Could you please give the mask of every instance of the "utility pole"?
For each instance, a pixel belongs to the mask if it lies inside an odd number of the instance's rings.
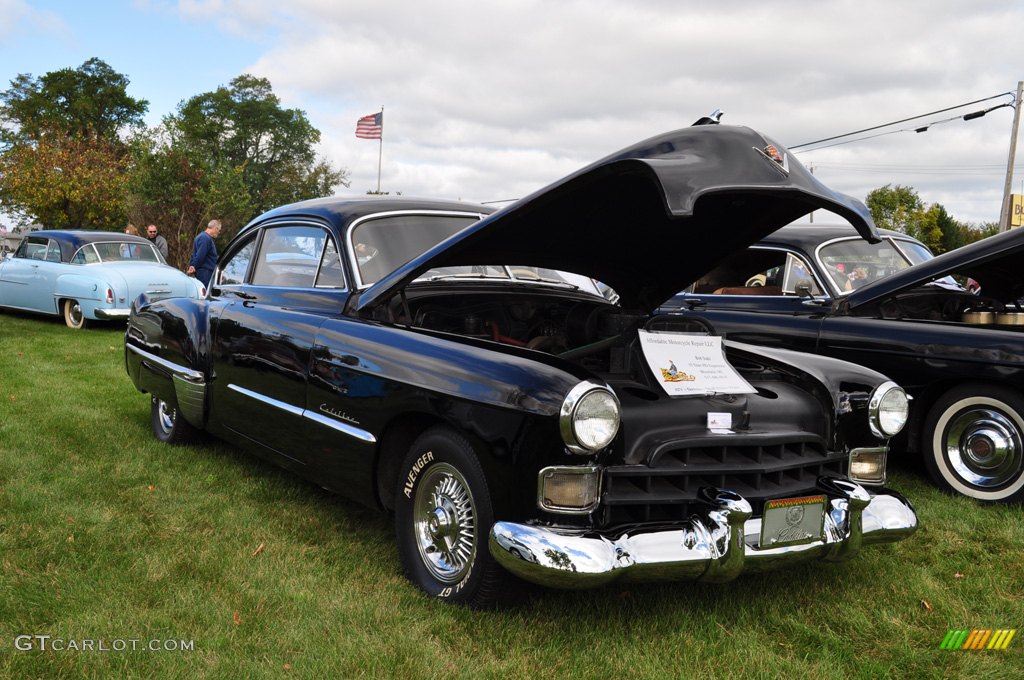
[[[1024,81],[1018,81],[1015,102],[1015,110],[1009,150],[1005,183],[1000,215],[999,228],[1000,232],[1008,231],[1010,223],[1010,196],[1012,187],[1013,171],[1018,133],[1020,123],[1022,103],[1022,91],[1024,91]]]

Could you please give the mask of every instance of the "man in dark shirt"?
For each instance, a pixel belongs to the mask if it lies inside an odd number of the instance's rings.
[[[194,239],[193,253],[186,274],[194,275],[208,288],[217,263],[217,250],[214,240],[219,234],[221,230],[221,221],[214,219],[208,223],[207,228]]]
[[[158,230],[156,224],[150,224],[147,228],[146,235],[161,254],[166,262],[168,256],[168,245],[165,238],[158,234]]]

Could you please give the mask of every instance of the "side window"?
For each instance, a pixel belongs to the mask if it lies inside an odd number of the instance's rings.
[[[782,287],[784,294],[797,294],[796,287],[801,282],[808,284],[811,294],[818,296],[822,294],[820,288],[815,280],[810,268],[802,259],[791,253],[787,254]]]
[[[93,244],[86,244],[77,250],[71,260],[72,263],[77,264],[86,264],[95,263],[100,261]]]
[[[313,288],[317,275],[317,271],[323,256],[327,235],[323,229],[310,226],[282,226],[265,228],[252,279],[253,285],[308,288]]]
[[[236,285],[245,283],[245,277],[251,263],[255,249],[256,240],[254,236],[222,265],[219,277],[219,281],[221,285]]]
[[[50,240],[46,251],[45,260],[51,262],[61,262],[61,253],[59,244],[55,240]]]
[[[783,277],[787,254],[779,250],[751,248],[732,255],[703,277],[693,287],[693,292],[699,294],[728,295],[782,295]]]
[[[46,253],[48,240],[43,238],[35,238],[29,237],[22,241],[15,254],[15,257],[36,260],[44,260]]]
[[[345,284],[342,262],[333,238],[328,237],[325,246],[324,251],[316,281],[316,287],[335,288],[344,288]]]

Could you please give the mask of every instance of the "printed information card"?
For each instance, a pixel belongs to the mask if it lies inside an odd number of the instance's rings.
[[[672,333],[657,333],[640,330],[639,335],[643,352],[652,373],[657,381],[670,396],[718,394],[739,394],[756,393],[755,389],[729,364],[725,356],[721,337]]]

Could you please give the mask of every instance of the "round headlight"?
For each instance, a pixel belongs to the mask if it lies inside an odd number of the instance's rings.
[[[619,403],[614,393],[604,386],[584,381],[571,390],[563,402],[561,410],[560,425],[563,439],[571,452],[583,454],[589,454],[608,445],[616,435],[620,420],[620,412]]]
[[[906,424],[909,413],[909,400],[903,389],[890,381],[878,386],[872,395],[869,405],[869,415],[872,432],[879,437],[891,437],[899,433]]]

